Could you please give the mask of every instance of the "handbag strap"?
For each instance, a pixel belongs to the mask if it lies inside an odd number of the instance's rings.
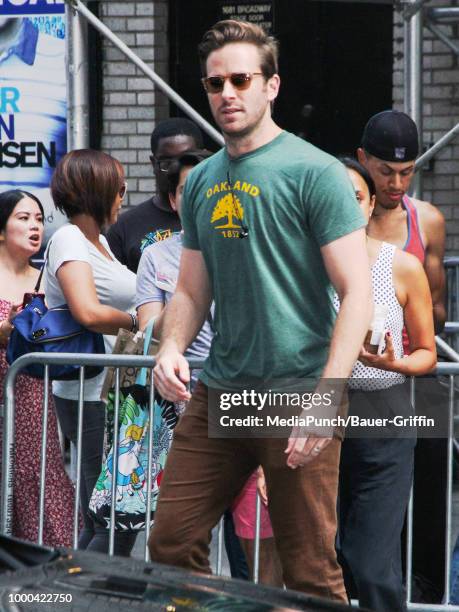
[[[144,332],[144,340],[143,355],[146,356],[148,355],[149,348],[153,335],[154,323],[154,319],[151,319],[147,325]],[[145,367],[140,369],[139,373],[136,379],[136,383],[142,386],[146,386],[147,378],[147,368]]]
[[[46,248],[44,260],[40,270],[39,276],[37,280],[37,282],[34,288],[34,292],[36,295],[39,291],[39,290],[45,267],[48,261],[49,251],[52,241],[50,240]]]

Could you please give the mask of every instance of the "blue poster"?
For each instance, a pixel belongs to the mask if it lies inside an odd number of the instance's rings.
[[[65,13],[65,4],[64,0],[0,0],[0,15],[22,16],[35,15],[54,14]]]
[[[35,193],[43,203],[46,214],[45,232],[47,238],[62,221],[62,216],[56,212],[50,198],[49,185],[56,164],[67,151],[67,121],[65,47],[65,16],[60,14],[33,15],[26,17],[5,16],[12,7],[23,10],[47,6],[61,13],[61,3],[42,0],[0,0],[0,191],[18,187]]]

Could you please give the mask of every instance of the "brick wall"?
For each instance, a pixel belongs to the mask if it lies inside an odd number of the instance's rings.
[[[424,26],[423,35],[423,141],[425,145],[433,144],[459,121],[459,58]],[[459,254],[459,169],[459,138],[455,139],[435,157],[432,171],[423,172],[423,198],[437,205],[444,214],[447,224],[447,253],[451,255]],[[394,107],[403,110],[403,29],[401,13],[394,11],[394,85],[393,89]],[[451,25],[441,24],[437,26],[459,46],[459,23]],[[428,7],[441,6],[452,6],[456,4],[443,0],[434,0],[428,3]]]
[[[155,89],[152,82],[110,42],[103,38],[103,127],[101,148],[123,162],[128,182],[128,194],[126,205],[134,205],[148,198],[154,191],[154,179],[149,159],[150,151],[150,135],[156,122],[169,116],[168,102],[165,96]],[[168,0],[105,0],[100,2],[100,19],[144,61],[167,81],[168,77],[167,12]]]

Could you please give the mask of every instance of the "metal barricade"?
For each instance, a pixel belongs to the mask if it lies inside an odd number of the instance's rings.
[[[14,411],[15,405],[14,388],[17,374],[27,365],[38,362],[45,365],[40,482],[38,543],[43,544],[46,459],[49,373],[49,366],[53,364],[71,363],[80,367],[79,379],[78,422],[73,545],[77,549],[78,536],[79,494],[81,475],[81,450],[84,401],[85,366],[110,366],[115,368],[115,392],[114,423],[118,422],[120,403],[120,367],[146,367],[150,370],[152,382],[149,395],[149,421],[153,423],[155,410],[154,395],[154,379],[152,371],[155,362],[153,357],[125,355],[88,355],[35,353],[21,357],[10,368],[5,381],[4,397],[3,450],[0,531],[4,534],[12,534],[14,425]],[[450,595],[453,472],[452,467],[455,406],[455,376],[459,375],[459,363],[438,363],[437,375],[446,376],[448,381],[449,405],[447,462],[446,469],[447,479],[446,502],[447,511],[446,522],[446,555],[444,601],[448,602]],[[412,562],[412,519],[413,505],[411,496],[408,512],[408,527],[406,573],[407,585],[407,601],[409,610],[427,610],[431,612],[449,610],[459,610],[459,606],[411,603]],[[257,495],[256,508],[256,521],[254,551],[254,582],[258,582],[259,566],[261,501]],[[151,464],[153,445],[153,437],[149,436],[148,474],[146,503],[147,517],[151,514]],[[115,539],[115,505],[112,503],[109,533],[109,554],[113,556]],[[223,527],[220,521],[218,532],[217,574],[222,574]],[[148,549],[149,521],[146,521],[144,552],[145,561],[149,560]],[[118,428],[114,427],[114,465],[117,465]],[[201,368],[204,360],[192,359],[188,361],[192,369]],[[116,499],[116,478],[112,478],[112,500]],[[414,405],[416,380],[412,378],[411,397]]]
[[[76,455],[76,479],[74,517],[73,548],[77,549],[78,535],[80,491],[81,473],[81,458],[83,423],[85,370],[85,366],[110,366],[115,368],[115,386],[114,423],[118,423],[119,418],[120,400],[119,386],[120,380],[120,367],[149,368],[152,382],[149,397],[149,422],[153,423],[155,414],[153,368],[155,363],[153,357],[126,355],[79,355],[68,353],[55,354],[35,353],[22,356],[12,364],[5,379],[4,392],[2,479],[0,518],[0,532],[7,535],[12,534],[13,488],[14,435],[14,419],[15,403],[14,388],[17,375],[27,365],[38,362],[44,366],[44,389],[39,498],[39,515],[38,544],[43,544],[47,432],[47,423],[49,396],[49,366],[55,364],[72,364],[80,366],[79,377],[78,417]],[[146,515],[150,517],[152,484],[151,479],[153,436],[149,436],[150,443],[148,461],[146,508]],[[115,521],[115,504],[112,503],[111,508],[109,535],[109,554],[114,555]],[[114,465],[118,465],[118,428],[114,426]],[[149,561],[148,552],[149,521],[146,520],[144,559]],[[203,368],[203,359],[189,359],[190,369]],[[116,499],[116,478],[112,478],[112,500]]]
[[[459,321],[459,257],[455,256],[449,256],[444,259],[444,265],[446,274],[447,294],[447,321]]]
[[[445,555],[445,579],[443,601],[449,602],[450,596],[451,553],[452,521],[453,470],[453,447],[455,404],[455,376],[459,375],[459,363],[438,363],[436,373],[448,377],[448,394],[449,398],[448,415],[448,435],[446,469],[446,532]],[[408,598],[408,608],[411,610],[427,610],[431,612],[443,610],[459,610],[459,606],[454,606],[447,603],[439,605],[429,604],[412,604]],[[407,584],[411,584],[412,577],[411,572],[412,546],[407,551],[407,566],[410,565],[410,571],[407,575]],[[410,505],[408,517],[412,525],[412,503]],[[414,387],[414,383],[412,386],[412,402],[415,408]]]
[[[459,322],[455,321],[450,321],[448,320],[445,324],[442,333],[446,338],[446,344],[450,346],[452,350],[457,354],[459,350]],[[441,349],[445,351],[445,355],[449,358],[455,360],[455,356],[451,354],[442,345]],[[438,345],[438,341],[437,339],[437,347]],[[438,339],[438,336],[436,338]]]

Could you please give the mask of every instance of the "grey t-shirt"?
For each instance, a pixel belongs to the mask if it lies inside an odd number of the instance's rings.
[[[182,246],[182,233],[177,233],[171,237],[149,246],[143,251],[138,268],[137,277],[136,308],[146,303],[153,302],[159,302],[167,304],[175,291],[178,277]],[[212,340],[213,335],[209,319],[204,324],[197,337],[185,353],[185,357],[207,358]]]

